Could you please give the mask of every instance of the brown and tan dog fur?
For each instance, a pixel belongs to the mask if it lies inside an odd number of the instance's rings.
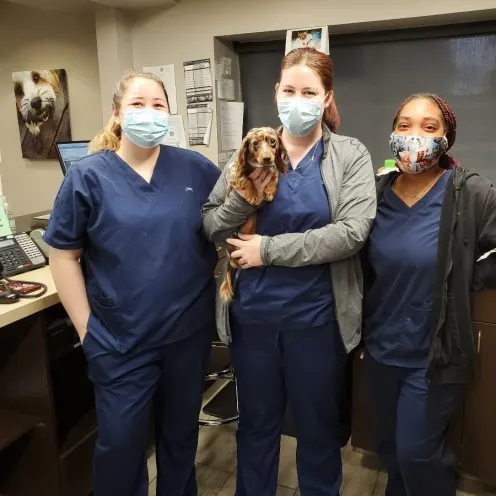
[[[286,153],[279,134],[274,129],[267,127],[251,129],[244,139],[236,161],[233,166],[233,171],[231,175],[226,194],[226,203],[233,189],[239,191],[250,204],[257,205],[258,200],[255,186],[248,176],[257,168],[270,168],[273,172],[273,176],[264,191],[264,201],[272,201],[276,193],[280,174],[286,174]],[[230,255],[236,248],[231,245],[226,246],[230,264],[220,290],[221,297],[226,301],[231,301],[234,295],[232,281],[233,269],[240,268]],[[257,213],[253,212],[239,230],[242,234],[256,234]]]

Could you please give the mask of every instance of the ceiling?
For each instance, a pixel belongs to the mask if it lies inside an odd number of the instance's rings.
[[[45,10],[70,11],[79,11],[90,10],[94,8],[96,4],[128,10],[153,8],[160,7],[169,7],[177,4],[181,0],[5,0],[3,1]]]

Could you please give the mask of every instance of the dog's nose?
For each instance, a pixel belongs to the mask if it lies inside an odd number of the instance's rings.
[[[263,159],[263,163],[268,165],[271,164],[271,157],[264,157]]]
[[[42,105],[42,101],[40,97],[36,97],[31,100],[31,107],[35,109],[35,110],[39,110],[40,109]]]

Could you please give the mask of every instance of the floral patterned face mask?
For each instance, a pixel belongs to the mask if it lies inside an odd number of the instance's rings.
[[[392,133],[389,141],[393,155],[400,170],[409,174],[417,174],[431,168],[436,165],[441,157],[448,150],[448,142],[445,136],[438,137],[430,136],[421,136],[403,135]]]

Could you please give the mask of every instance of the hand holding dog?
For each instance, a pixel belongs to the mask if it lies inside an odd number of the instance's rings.
[[[267,168],[257,168],[247,177],[251,181],[255,188],[257,197],[257,205],[259,205],[263,202],[264,198],[264,192],[265,188],[271,180],[274,173],[271,169]],[[240,195],[246,200],[245,191],[241,190],[237,190]]]
[[[259,267],[263,265],[261,258],[261,235],[240,235],[240,239],[228,238],[227,243],[238,248],[232,252],[231,256],[238,264],[242,269],[246,269],[255,267]]]

